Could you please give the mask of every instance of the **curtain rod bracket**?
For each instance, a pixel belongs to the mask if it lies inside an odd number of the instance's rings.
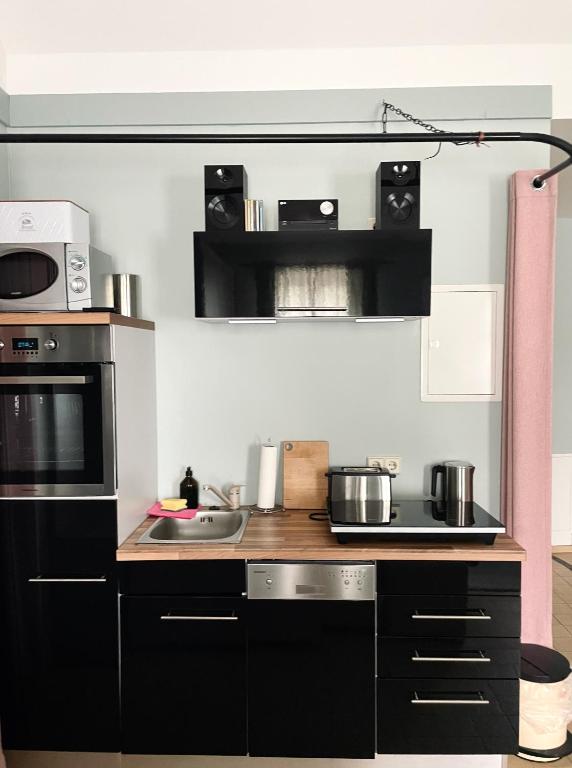
[[[566,160],[543,173],[535,177],[532,181],[532,186],[536,189],[540,189],[544,188],[545,184],[548,179],[569,167],[572,163],[572,154]]]

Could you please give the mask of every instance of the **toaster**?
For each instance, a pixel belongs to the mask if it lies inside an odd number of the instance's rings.
[[[326,474],[328,478],[328,493],[327,506],[331,524],[357,524],[370,525],[389,524],[391,520],[391,480],[393,476],[387,469],[375,467],[353,467],[344,466],[331,468]]]

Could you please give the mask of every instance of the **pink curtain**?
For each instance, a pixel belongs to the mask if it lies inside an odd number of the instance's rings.
[[[540,191],[532,187],[532,179],[542,171],[518,171],[512,177],[510,187],[509,232],[507,263],[502,452],[502,507],[508,531],[528,552],[522,571],[522,641],[552,646],[551,494],[552,474],[552,383],[554,280],[554,251],[557,187],[556,177],[549,179]]]

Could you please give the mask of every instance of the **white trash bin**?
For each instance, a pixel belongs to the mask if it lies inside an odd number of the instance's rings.
[[[554,762],[567,755],[572,753],[572,736],[568,732],[567,727],[572,718],[572,675],[568,659],[557,651],[543,646],[531,644],[522,644],[521,649],[520,701],[519,757],[537,762]]]

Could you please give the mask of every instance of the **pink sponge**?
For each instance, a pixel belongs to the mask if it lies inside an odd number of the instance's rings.
[[[191,519],[195,517],[198,511],[202,510],[202,505],[200,505],[195,509],[184,509],[174,512],[163,510],[161,506],[161,502],[157,502],[147,510],[146,514],[150,516],[167,517],[187,519]]]

